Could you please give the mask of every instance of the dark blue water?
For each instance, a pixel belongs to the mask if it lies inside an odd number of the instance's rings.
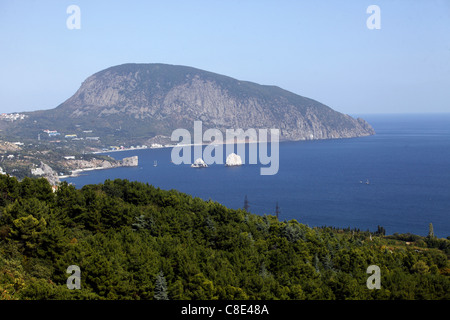
[[[434,115],[363,115],[378,133],[374,136],[350,139],[280,143],[280,166],[277,175],[260,176],[260,164],[229,168],[222,165],[213,165],[205,169],[194,169],[187,165],[174,165],[171,161],[171,149],[152,149],[109,153],[117,159],[134,155],[139,155],[139,167],[92,171],[80,177],[65,179],[79,187],[88,184],[102,182],[106,179],[121,178],[146,182],[163,189],[176,189],[207,200],[212,199],[232,208],[242,208],[246,194],[250,205],[250,212],[261,214],[274,214],[277,201],[281,210],[280,220],[295,219],[310,226],[329,226],[358,228],[375,231],[378,225],[385,227],[388,234],[409,232],[421,235],[427,235],[429,223],[433,223],[435,234],[440,237],[450,236],[450,114]],[[159,166],[152,166],[156,159]]]

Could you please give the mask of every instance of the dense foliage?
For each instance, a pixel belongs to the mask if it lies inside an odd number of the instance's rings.
[[[86,186],[79,190],[63,182],[55,193],[45,179],[25,179],[20,182],[8,176],[0,176],[0,299],[450,299],[449,259],[445,253],[449,241],[445,239],[415,239],[423,242],[419,247],[413,243],[408,246],[400,239],[387,239],[382,234],[321,228],[311,228],[294,220],[281,222],[273,216],[260,216],[241,210],[231,210],[215,202],[202,200],[173,190],[165,191],[146,184],[124,180],[106,181],[102,184]],[[68,290],[66,283],[69,275],[66,271],[71,264],[81,268],[81,289]],[[381,268],[381,289],[368,290],[366,283],[369,276],[366,271],[371,264]]]

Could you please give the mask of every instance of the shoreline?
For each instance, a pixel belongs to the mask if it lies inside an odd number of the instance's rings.
[[[236,144],[236,145],[243,144],[251,144],[265,142],[270,143],[270,140],[266,141],[244,141],[230,141],[214,142],[216,141],[208,142],[203,142],[199,144],[193,143],[187,144],[162,145],[159,147],[147,147],[149,146],[138,148],[125,148],[116,150],[100,151],[95,151],[90,154],[96,154],[107,155],[110,153],[122,152],[131,151],[152,150],[172,148],[179,147],[186,147],[205,146],[210,145],[214,146]],[[78,177],[80,173],[87,171],[99,170],[106,169],[111,169],[123,166],[119,165],[118,166],[106,167],[102,167],[79,169],[73,170],[71,175],[58,176],[58,178],[63,179]],[[286,140],[281,140],[277,143],[288,142],[301,142],[308,141],[331,140],[335,139],[317,139],[315,140],[300,140],[296,141]],[[340,139],[345,139],[344,137]]]
[[[214,142],[204,142],[200,144],[190,143],[192,144],[186,144],[168,145],[164,145],[160,147],[135,148],[125,148],[117,150],[99,151],[90,152],[93,154],[106,154],[116,152],[134,151],[147,150],[153,150],[170,148],[181,147],[203,146],[207,145],[211,145],[215,146],[218,145],[241,144],[248,144],[252,143],[269,142],[270,144],[270,140],[268,141],[237,141],[230,142],[232,141]],[[278,142],[282,142],[284,141],[280,141]]]
[[[114,166],[110,167],[96,167],[92,168],[76,169],[71,171],[73,172],[69,175],[58,176],[58,179],[64,179],[77,177],[81,174],[80,173],[88,171],[101,170],[111,169],[120,167],[122,166]]]
[[[139,159],[138,156],[134,156],[130,157],[124,158],[121,160],[116,160],[112,163],[107,161],[100,164],[102,166],[97,166],[99,165],[92,167],[78,168],[70,171],[72,172],[68,175],[64,175],[58,176],[58,180],[63,179],[77,177],[83,172],[87,172],[91,171],[100,170],[110,169],[122,167],[137,167]]]
[[[122,152],[128,151],[147,150],[153,150],[170,148],[179,147],[187,147],[200,146],[211,145],[215,146],[233,144],[243,144],[258,143],[259,141],[237,141],[232,142],[228,141],[224,141],[220,143],[216,142],[206,142],[199,144],[194,144],[172,145],[164,145],[160,147],[135,148],[125,148],[117,150],[101,151],[96,151],[91,154],[103,154],[105,155],[109,153]],[[101,167],[78,169],[72,170],[72,173],[69,175],[58,176],[58,180],[62,179],[75,178],[80,176],[80,173],[85,172],[97,170],[114,169],[112,168],[124,167],[120,165],[115,166],[107,167]]]
[[[128,151],[147,150],[153,150],[170,148],[179,147],[187,147],[200,146],[211,145],[215,146],[233,144],[243,144],[258,143],[258,141],[237,141],[232,142],[228,141],[224,141],[220,143],[216,142],[206,142],[199,144],[193,144],[171,145],[164,145],[160,147],[135,148],[125,148],[117,150],[99,151],[92,152],[92,154],[103,154],[105,155],[109,153],[122,152]],[[115,166],[107,167],[99,167],[79,169],[72,170],[72,174],[68,175],[57,176],[58,180],[63,179],[74,178],[79,177],[81,173],[86,172],[97,170],[114,169],[112,168],[124,167],[120,165]]]
[[[126,148],[115,150],[99,151],[95,151],[89,153],[93,154],[106,154],[116,152],[132,151],[161,149],[179,147],[185,147],[213,145],[213,146],[218,145],[238,144],[242,144],[265,143],[263,142],[271,143],[271,140],[261,141],[244,141],[240,140],[238,141],[227,141],[217,142],[215,141],[198,143],[182,144],[166,145],[162,145],[159,147],[155,147],[147,146],[144,148]],[[319,141],[329,140],[352,139],[358,138],[369,137],[377,134],[372,134],[370,135],[366,135],[347,137],[330,138],[310,139],[291,140],[283,139],[279,139],[277,143],[290,142],[296,142]]]

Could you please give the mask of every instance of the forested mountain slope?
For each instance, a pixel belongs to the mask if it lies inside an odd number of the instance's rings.
[[[450,253],[449,241],[445,239],[423,238],[408,246],[380,235],[356,230],[348,231],[326,228],[312,228],[295,221],[279,221],[272,215],[260,216],[241,210],[232,210],[212,201],[204,201],[176,191],[165,191],[146,184],[122,180],[106,181],[102,184],[86,186],[79,190],[63,182],[55,194],[46,180],[26,178],[21,182],[1,174],[0,179],[0,299],[265,299],[450,299],[449,265],[446,254]],[[71,264],[81,268],[81,290],[69,290],[65,284],[69,276],[65,271]],[[369,276],[366,272],[368,265],[378,265],[381,270],[381,289],[369,290],[365,284]]]

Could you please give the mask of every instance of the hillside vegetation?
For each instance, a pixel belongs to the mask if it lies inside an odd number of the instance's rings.
[[[414,236],[409,246],[400,235],[388,238],[380,234],[352,230],[346,231],[326,227],[312,228],[294,220],[279,222],[273,215],[260,216],[241,210],[229,209],[218,203],[199,199],[173,190],[165,191],[146,184],[124,180],[106,181],[102,184],[86,186],[79,190],[63,182],[55,194],[46,180],[26,178],[20,181],[2,174],[0,178],[0,299],[9,299],[450,299],[450,285],[448,256],[450,249],[449,240]],[[381,268],[381,289],[368,290],[366,283],[369,276],[366,271],[371,264]],[[66,283],[69,275],[66,271],[73,264],[81,269],[81,289],[68,290]]]

